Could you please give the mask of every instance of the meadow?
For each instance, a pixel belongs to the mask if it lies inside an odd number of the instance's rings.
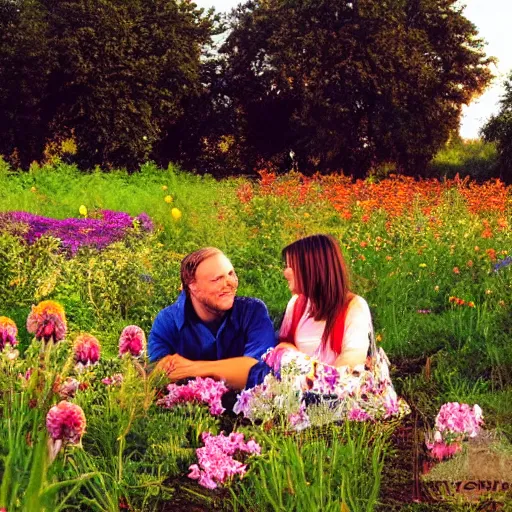
[[[481,406],[487,428],[512,441],[512,232],[512,193],[499,180],[477,184],[467,180],[420,180],[396,176],[354,181],[339,175],[305,177],[295,172],[280,176],[262,169],[259,180],[232,178],[219,181],[187,174],[176,168],[158,169],[150,162],[133,175],[122,171],[84,173],[60,161],[45,166],[33,165],[28,172],[16,172],[0,161],[0,315],[16,322],[19,356],[2,353],[0,444],[2,463],[0,506],[8,510],[298,510],[347,511],[394,510],[478,510],[481,504],[447,500],[437,503],[414,503],[413,480],[398,448],[397,434],[418,425],[431,428],[440,405],[449,401]],[[354,291],[367,299],[372,312],[377,340],[392,361],[392,376],[396,389],[414,411],[403,424],[345,422],[291,434],[278,425],[255,425],[232,414],[211,415],[205,405],[184,404],[168,409],[154,405],[161,393],[144,360],[118,356],[119,335],[127,325],[139,325],[147,335],[156,314],[179,294],[179,264],[183,255],[202,246],[215,245],[227,253],[239,275],[239,294],[263,299],[277,327],[290,295],[282,273],[281,249],[296,238],[315,233],[330,233],[339,239],[351,272]],[[261,445],[261,456],[244,452],[239,459],[248,464],[246,475],[214,490],[207,490],[186,476],[207,431],[214,434],[239,432]],[[46,300],[58,302],[66,313],[68,341],[87,331],[101,342],[100,363],[81,373],[73,369],[71,342],[49,347],[33,341],[25,323],[33,305]],[[65,446],[52,463],[46,453],[45,414],[59,399],[58,383],[70,377],[81,382],[74,401],[84,410],[88,424],[80,446]],[[23,222],[13,222],[7,212],[27,212],[50,219],[82,219],[91,222],[85,229],[68,222],[48,236],[34,235]],[[93,232],[95,219],[105,219],[105,211],[127,213],[122,219],[108,213],[113,222],[102,232]],[[123,375],[120,385],[103,384],[101,380]],[[30,367],[40,369],[22,379]],[[498,499],[507,507],[507,496]]]

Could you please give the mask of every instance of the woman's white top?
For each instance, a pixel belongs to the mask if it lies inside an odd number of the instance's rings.
[[[295,334],[295,344],[300,351],[317,359],[323,363],[338,366],[348,366],[352,368],[365,362],[369,346],[369,336],[372,331],[372,320],[368,304],[362,297],[355,295],[350,302],[346,314],[341,355],[334,352],[331,347],[330,337],[324,349],[321,343],[326,321],[315,321],[310,315],[310,301],[308,300],[305,310],[298,324]],[[291,326],[294,306],[299,295],[294,295],[288,303],[280,331],[280,337],[285,337]]]

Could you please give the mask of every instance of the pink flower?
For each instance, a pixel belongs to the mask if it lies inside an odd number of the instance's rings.
[[[86,420],[85,415],[81,407],[75,404],[63,400],[58,404],[52,407],[49,411],[46,417],[46,424],[49,435],[54,440],[58,440],[67,441],[73,444],[78,443],[85,432],[86,424]]]
[[[223,394],[229,390],[222,381],[217,381],[208,377],[206,378],[197,377],[196,379],[190,381],[184,385],[170,384],[167,388],[169,392],[167,396],[157,401],[157,404],[167,408],[171,408],[179,403],[190,402],[202,402],[208,405],[211,415],[220,415],[225,411],[221,401]]]
[[[190,473],[187,477],[198,480],[199,484],[206,488],[213,489],[237,475],[241,477],[246,473],[246,465],[239,461],[233,458],[234,454],[239,451],[251,454],[261,454],[261,447],[253,440],[244,443],[244,434],[233,432],[227,436],[223,434],[214,436],[207,432],[203,432],[202,437],[205,446],[197,449],[196,452],[199,464],[194,464],[189,467]]]
[[[68,399],[74,397],[78,389],[80,384],[78,380],[69,376],[59,387],[57,392],[62,399]]]
[[[437,442],[431,446],[430,451],[430,455],[431,457],[441,461],[441,460],[452,457],[454,455],[458,452],[462,450],[461,443],[457,442],[452,442],[454,443],[447,444],[443,442],[439,443]]]
[[[480,427],[483,422],[483,417],[481,408],[475,404],[472,409],[468,404],[460,404],[456,402],[444,403],[436,418],[436,429],[442,434],[444,438],[448,436],[457,437],[465,436],[474,437],[478,434]]]
[[[366,412],[358,407],[355,407],[350,410],[348,414],[347,419],[353,421],[366,421],[372,419],[370,415]]]
[[[11,346],[15,346],[18,342],[16,338],[18,332],[17,327],[14,321],[9,318],[4,316],[0,316],[0,350],[3,350],[6,344],[10,344]]]
[[[74,344],[75,362],[83,367],[96,364],[100,357],[100,345],[98,340],[90,334],[86,333],[77,337]]]
[[[108,386],[112,385],[116,386],[120,386],[122,384],[123,380],[123,376],[120,372],[109,377],[104,378],[101,382],[104,384]]]
[[[129,325],[123,329],[119,341],[119,356],[123,356],[124,354],[129,353],[135,357],[140,357],[144,350],[146,343],[146,339],[144,331],[139,327],[135,325]]]
[[[36,340],[43,340],[47,342],[51,339],[55,342],[62,340],[66,336],[67,326],[64,310],[61,305],[53,301],[43,301],[36,306],[32,306],[31,312],[27,319],[27,332],[35,334]]]

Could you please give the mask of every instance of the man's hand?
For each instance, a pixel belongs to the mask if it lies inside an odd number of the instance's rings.
[[[194,377],[198,376],[198,367],[200,362],[190,360],[178,354],[174,354],[166,356],[159,361],[155,367],[155,371],[160,371],[166,374],[171,381],[174,382],[189,377]]]
[[[172,382],[175,382],[182,379],[189,377],[196,377],[201,376],[200,367],[202,362],[198,361],[193,361],[186,358],[178,354],[170,355],[170,366],[169,364],[170,371],[168,375]]]

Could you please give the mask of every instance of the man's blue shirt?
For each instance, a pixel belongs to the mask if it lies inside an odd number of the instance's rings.
[[[150,361],[156,361],[168,355],[177,353],[190,360],[219,360],[243,356],[253,357],[259,361],[262,354],[275,345],[275,336],[273,326],[264,303],[258,299],[245,297],[235,297],[233,307],[225,315],[216,335],[199,319],[185,293],[181,292],[176,302],[161,311],[156,317],[149,336],[148,349]],[[261,362],[251,368],[246,387],[249,388],[261,382],[268,371],[268,366]]]

